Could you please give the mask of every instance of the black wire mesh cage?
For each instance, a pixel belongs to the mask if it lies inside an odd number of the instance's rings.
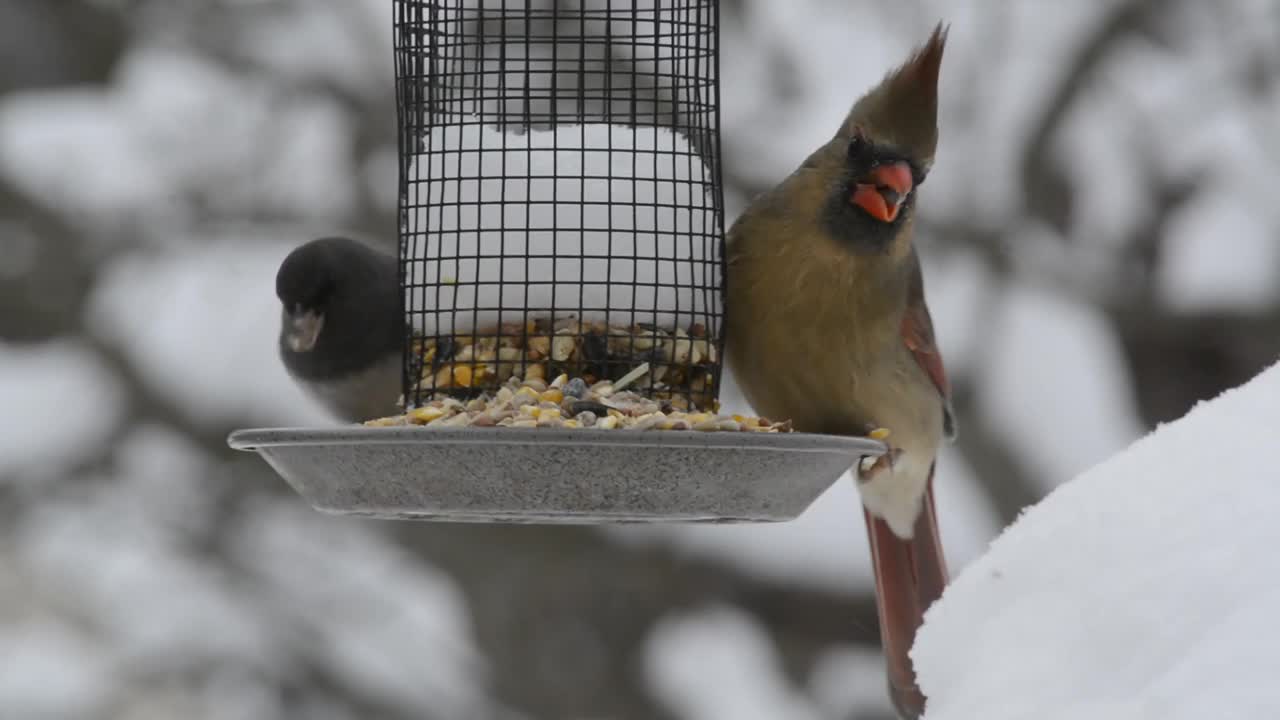
[[[466,398],[498,389],[516,379],[539,387],[563,375],[601,392],[629,390],[674,409],[715,410],[721,373],[723,318],[723,213],[718,130],[718,0],[665,0],[618,2],[395,0],[396,77],[401,137],[400,267],[409,331],[406,341],[404,388],[407,408],[438,397]]]

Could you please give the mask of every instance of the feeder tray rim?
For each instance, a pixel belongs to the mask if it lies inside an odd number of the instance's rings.
[[[867,437],[795,432],[784,433],[672,430],[609,430],[532,428],[404,427],[325,426],[321,427],[284,427],[239,429],[228,434],[227,443],[232,449],[249,452],[265,447],[340,445],[404,444],[409,443],[434,444],[518,445],[575,446],[589,445],[595,447],[632,446],[709,449],[714,450],[746,450],[826,453],[845,450],[853,457],[882,455],[888,450],[884,443]]]

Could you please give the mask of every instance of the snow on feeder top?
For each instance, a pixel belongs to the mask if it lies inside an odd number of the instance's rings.
[[[593,387],[592,398],[627,389],[670,410],[715,410],[721,369],[723,208],[720,178],[716,0],[678,0],[625,4],[594,2],[569,10],[554,2],[468,2],[464,0],[396,0],[396,74],[401,140],[401,278],[411,335],[406,341],[405,405],[412,408],[442,396],[464,399],[497,391],[513,377],[536,389],[567,375],[571,392]]]

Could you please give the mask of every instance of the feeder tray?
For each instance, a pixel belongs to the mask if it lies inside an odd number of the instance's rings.
[[[862,456],[879,456],[887,450],[881,442],[864,438],[802,433],[731,433],[727,432],[558,430],[541,428],[384,428],[346,427],[249,429],[232,432],[228,441],[234,449],[259,453],[313,508],[326,513],[388,519],[412,519],[457,522],[555,523],[704,522],[713,523],[777,522],[795,519]]]

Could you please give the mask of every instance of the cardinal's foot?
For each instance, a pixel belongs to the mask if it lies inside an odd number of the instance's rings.
[[[863,483],[871,481],[882,472],[886,470],[892,471],[897,459],[903,452],[902,448],[890,446],[885,454],[874,457],[868,456],[861,459],[858,466],[858,480]]]

